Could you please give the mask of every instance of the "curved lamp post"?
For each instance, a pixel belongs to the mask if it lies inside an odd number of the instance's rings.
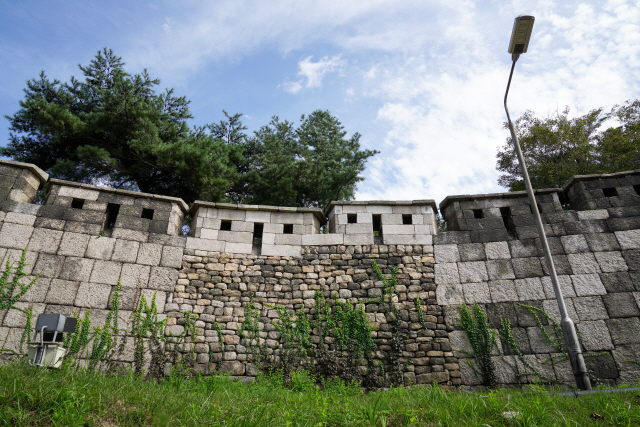
[[[570,362],[576,381],[577,387],[581,390],[592,390],[584,359],[577,336],[574,324],[568,314],[549,247],[528,174],[526,166],[513,123],[511,120],[507,106],[507,97],[516,62],[521,54],[527,52],[529,42],[535,18],[528,15],[519,15],[515,20],[508,51],[512,56],[512,65],[504,100],[504,105],[508,120],[509,127],[514,144],[531,208],[535,218],[536,225],[556,297],[561,317],[561,326],[569,356]]]

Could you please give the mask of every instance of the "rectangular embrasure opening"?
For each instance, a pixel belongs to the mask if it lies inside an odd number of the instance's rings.
[[[84,199],[74,198],[72,200],[71,207],[77,209],[82,209],[85,201]]]
[[[347,221],[349,224],[353,224],[357,223],[357,214],[348,214],[347,217]]]
[[[105,223],[105,228],[108,229],[113,229],[115,225],[119,211],[120,205],[118,204],[108,203],[107,206],[107,217]]]
[[[283,229],[283,234],[293,234],[293,224],[284,224]]]
[[[374,243],[375,244],[381,244],[382,242],[382,231],[381,216],[380,214],[376,215],[372,215],[372,216]]]
[[[141,218],[152,220],[153,220],[154,209],[148,209],[144,208],[142,211]]]
[[[412,223],[412,215],[410,214],[404,214],[403,213],[402,218],[403,225],[411,225]]]
[[[231,231],[231,220],[222,220],[220,226],[220,230],[223,231]]]
[[[484,218],[484,214],[482,209],[473,209],[474,218],[479,219],[480,219]]]
[[[633,188],[636,193],[636,194],[640,195],[640,185],[634,185]]]
[[[262,241],[264,228],[264,224],[260,223],[254,223],[253,237],[252,242],[252,253],[260,255],[261,251]]]
[[[513,237],[517,236],[516,235],[515,225],[514,225],[511,213],[510,207],[501,207],[500,210],[501,215],[504,225],[507,230],[508,234]]]
[[[612,187],[608,188],[604,188],[602,189],[605,197],[614,197],[618,195],[616,190],[615,187]]]

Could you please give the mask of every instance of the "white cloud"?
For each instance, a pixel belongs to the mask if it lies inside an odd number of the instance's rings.
[[[285,82],[283,85],[285,91],[294,94],[298,93],[302,88],[304,83],[305,88],[313,88],[322,86],[322,80],[325,75],[332,72],[344,69],[346,66],[346,61],[341,59],[341,55],[337,55],[330,58],[326,56],[316,62],[312,62],[312,56],[308,56],[298,63],[298,75],[304,77],[296,82]]]

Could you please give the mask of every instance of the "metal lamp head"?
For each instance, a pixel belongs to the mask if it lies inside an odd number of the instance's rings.
[[[533,16],[527,15],[521,15],[515,18],[515,19],[508,51],[510,53],[517,59],[518,55],[527,51],[535,19]]]

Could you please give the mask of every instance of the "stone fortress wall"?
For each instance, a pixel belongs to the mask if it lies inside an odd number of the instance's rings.
[[[268,346],[275,347],[278,335],[272,322],[278,315],[271,305],[313,309],[316,289],[329,300],[363,302],[382,296],[382,284],[370,268],[375,259],[382,269],[399,268],[398,304],[409,331],[403,355],[412,361],[405,375],[407,382],[475,385],[478,381],[465,359],[468,342],[456,323],[460,304],[480,302],[496,329],[500,318],[508,318],[527,361],[547,376],[571,383],[573,378],[566,362],[551,366],[540,363],[554,353],[544,342],[532,317],[519,303],[539,307],[557,317],[556,305],[525,193],[448,197],[439,205],[450,231],[438,233],[435,221],[437,210],[434,200],[406,202],[333,202],[326,217],[319,209],[309,209],[196,202],[189,208],[181,199],[99,187],[52,179],[48,183],[44,204],[32,204],[37,189],[48,181],[48,175],[33,165],[0,160],[0,260],[17,259],[26,247],[29,273],[40,278],[18,304],[23,308],[33,304],[34,312],[73,313],[90,309],[93,320],[104,321],[118,277],[122,280],[120,321],[126,326],[138,297],[156,294],[159,309],[168,319],[167,333],[180,334],[184,329],[184,312],[197,315],[197,337],[188,345],[197,353],[197,368],[204,372],[215,365],[238,376],[255,374],[238,332],[250,297],[261,309],[260,323]],[[586,362],[604,382],[634,382],[640,367],[628,361],[640,359],[640,171],[603,176],[575,177],[562,189],[538,190],[538,202],[572,318],[576,322],[586,353],[607,352]],[[389,349],[391,314],[385,304],[365,304],[379,350]],[[0,339],[8,349],[17,347],[25,318],[18,310],[0,311]],[[518,363],[505,347],[506,356],[495,356],[500,383],[509,384],[519,381],[510,366]],[[193,216],[191,236],[180,235],[185,214]],[[223,354],[213,322],[220,324],[226,348]],[[416,301],[419,296],[424,312],[423,325],[418,318]],[[326,222],[329,234],[319,232]],[[125,354],[124,361],[131,361],[133,354]]]

